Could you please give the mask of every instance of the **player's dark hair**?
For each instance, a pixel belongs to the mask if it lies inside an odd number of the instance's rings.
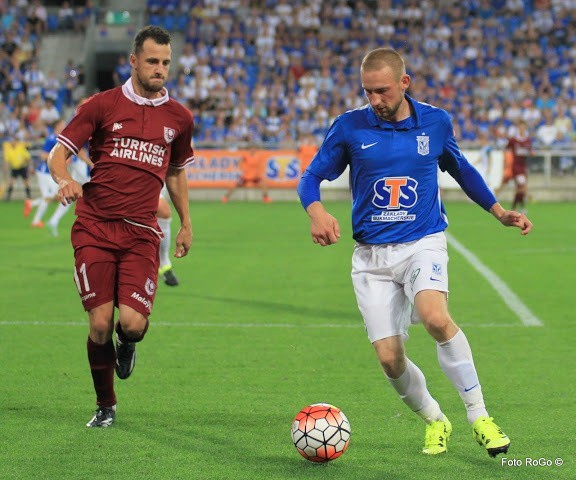
[[[136,56],[142,50],[144,41],[151,38],[154,42],[160,45],[170,45],[171,39],[169,32],[162,28],[157,26],[149,25],[140,30],[136,35],[133,42],[133,52]]]

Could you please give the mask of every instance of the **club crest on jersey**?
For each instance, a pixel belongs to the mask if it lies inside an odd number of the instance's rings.
[[[153,295],[156,287],[155,283],[149,278],[147,278],[145,285],[145,290],[148,295]]]
[[[174,139],[175,137],[175,133],[176,133],[174,129],[168,127],[164,127],[164,138],[167,143],[171,143]]]
[[[417,136],[418,154],[423,155],[428,155],[429,153],[429,136],[423,134],[419,136]]]

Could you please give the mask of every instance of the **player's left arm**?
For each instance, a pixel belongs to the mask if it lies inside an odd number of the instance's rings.
[[[468,161],[461,152],[452,133],[448,137],[443,153],[439,159],[439,166],[442,171],[446,171],[456,180],[468,197],[495,217],[505,226],[514,226],[520,228],[522,235],[528,234],[532,228],[532,224],[525,214],[519,212],[506,210],[501,206],[481,175]]]
[[[176,248],[174,256],[178,258],[186,256],[191,246],[193,233],[191,223],[189,212],[188,187],[185,169],[169,166],[165,180],[166,186],[175,209],[179,217],[181,226],[176,237]]]

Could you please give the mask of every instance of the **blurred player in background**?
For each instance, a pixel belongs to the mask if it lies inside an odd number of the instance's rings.
[[[159,251],[159,274],[167,286],[178,286],[179,282],[173,270],[172,264],[170,260],[171,234],[171,223],[172,219],[170,206],[165,196],[164,189],[159,197],[158,208],[156,214],[158,224],[163,234],[160,244]]]
[[[40,228],[44,227],[43,218],[50,202],[57,200],[58,187],[52,178],[47,163],[48,154],[57,142],[57,135],[61,132],[65,125],[64,121],[61,120],[56,122],[51,133],[46,137],[40,155],[40,161],[36,168],[36,175],[37,181],[40,191],[40,197],[36,198],[32,200],[28,199],[25,200],[24,216],[28,216],[31,212],[33,208],[37,208],[31,223],[31,227]]]
[[[511,160],[511,167],[509,171],[505,171],[505,175],[502,184],[502,189],[509,181],[514,180],[515,186],[515,192],[512,204],[512,209],[519,209],[521,212],[526,213],[525,207],[527,192],[527,159],[532,150],[532,141],[530,137],[527,123],[523,119],[517,122],[515,133],[509,139],[505,149]]]
[[[448,171],[470,198],[504,225],[518,227],[526,235],[533,225],[523,214],[503,209],[480,175],[463,156],[456,142],[451,120],[446,111],[414,100],[406,94],[410,81],[403,59],[395,50],[384,48],[371,51],[363,59],[360,70],[362,85],[369,104],[342,114],[333,122],[318,153],[300,180],[298,192],[311,221],[311,231],[313,242],[324,246],[336,243],[340,236],[339,223],[325,210],[320,198],[320,181],[337,179],[349,165],[351,174],[353,236],[356,241],[352,262],[352,279],[358,304],[368,335],[389,382],[409,408],[426,422],[426,431],[423,453],[433,455],[445,452],[452,430],[450,422],[428,390],[423,373],[406,355],[404,344],[411,321],[420,321],[435,340],[440,367],[457,390],[465,405],[474,438],[492,455],[507,452],[510,441],[488,414],[469,344],[464,333],[453,321],[448,311],[448,258],[445,231],[448,225],[445,210],[439,197],[437,169]]]
[[[176,258],[186,256],[193,240],[188,207],[188,188],[184,167],[193,161],[192,140],[193,118],[189,110],[169,97],[165,84],[168,76],[171,57],[170,34],[160,27],[148,26],[136,33],[130,58],[132,76],[121,86],[96,94],[79,107],[74,117],[58,137],[58,142],[51,152],[48,163],[52,176],[59,186],[58,195],[61,203],[68,204],[77,200],[76,212],[77,218],[72,229],[71,238],[75,256],[75,282],[89,319],[88,356],[96,397],[97,411],[86,427],[108,427],[115,421],[117,400],[114,388],[114,370],[120,379],[127,379],[132,373],[136,358],[135,344],[143,339],[147,331],[157,285],[159,263],[158,252],[162,234],[156,218],[160,193],[164,182],[180,219],[181,226],[176,236]],[[82,186],[71,177],[66,167],[67,159],[78,151],[88,140],[93,166],[91,180]],[[114,324],[115,305],[119,311],[118,323]],[[116,331],[116,349],[111,338]]]
[[[90,180],[90,172],[93,165],[90,159],[86,148],[82,148],[78,153],[78,155],[72,155],[69,160],[68,170],[73,179],[81,185],[83,185]],[[54,237],[58,236],[58,229],[60,221],[62,218],[70,208],[71,204],[64,205],[60,202],[47,223],[47,226]]]
[[[233,192],[240,188],[259,188],[262,193],[262,201],[265,203],[271,203],[272,201],[268,194],[268,189],[263,172],[263,164],[262,159],[256,148],[252,147],[242,156],[239,165],[241,172],[241,176],[235,186],[229,189],[221,199],[222,203],[228,203]]]
[[[5,178],[9,177],[6,193],[5,200],[10,202],[16,179],[21,178],[24,184],[27,201],[31,199],[31,190],[29,178],[31,159],[31,155],[25,141],[19,139],[15,136],[11,136],[3,143],[3,150],[5,170]],[[26,209],[26,203],[24,208]]]
[[[47,163],[49,153],[57,142],[57,137],[65,126],[64,120],[59,120],[54,126],[52,133],[46,138],[40,153],[41,160],[36,169],[36,175],[41,194],[39,198],[25,201],[24,215],[28,216],[33,208],[37,207],[32,221],[31,226],[37,228],[44,228],[43,217],[50,202],[57,200],[58,187],[52,178]],[[78,154],[78,156],[74,155],[70,158],[68,168],[73,178],[82,185],[90,178],[88,172],[92,165],[84,148]],[[66,205],[58,204],[48,223],[49,229],[53,236],[58,236],[58,225],[60,220],[69,209],[71,205]]]

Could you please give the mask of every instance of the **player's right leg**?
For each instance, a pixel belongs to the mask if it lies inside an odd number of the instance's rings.
[[[437,401],[432,397],[427,388],[425,377],[421,371],[411,360],[407,358],[404,351],[403,340],[399,335],[374,341],[373,345],[390,385],[396,390],[400,397],[407,406],[426,422],[425,441],[422,453],[430,455],[434,455],[446,452],[448,444],[452,431],[452,426],[447,417],[443,414]]]
[[[87,427],[106,427],[111,425],[115,418],[116,395],[114,389],[114,368],[116,361],[116,355],[112,337],[114,322],[114,307],[116,270],[115,237],[109,229],[112,222],[100,222],[78,217],[74,223],[71,233],[71,240],[74,248],[75,262],[74,280],[84,308],[88,312],[90,328],[87,344],[88,357],[96,398],[97,408],[96,415],[88,422]]]

